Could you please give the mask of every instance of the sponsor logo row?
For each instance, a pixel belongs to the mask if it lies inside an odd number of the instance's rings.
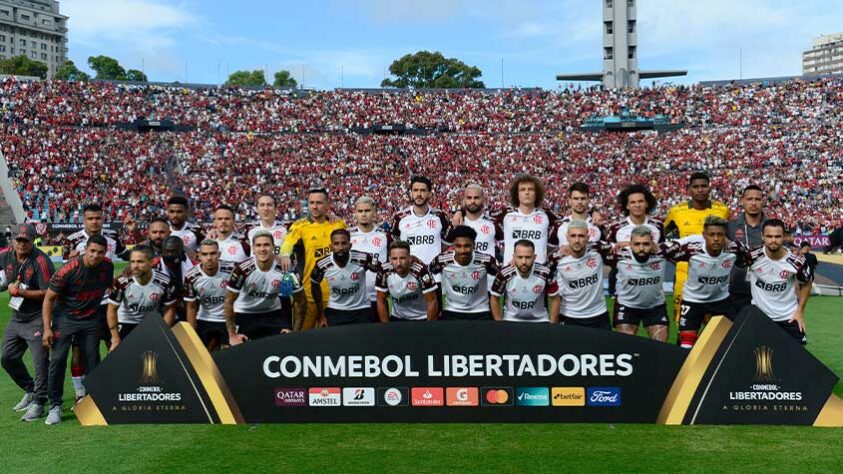
[[[275,390],[275,404],[280,407],[385,406],[441,407],[502,406],[547,406],[570,407],[583,406],[612,407],[621,405],[621,389],[617,387],[449,387],[397,387],[385,388],[363,387],[312,387],[307,389],[303,388],[279,388]]]

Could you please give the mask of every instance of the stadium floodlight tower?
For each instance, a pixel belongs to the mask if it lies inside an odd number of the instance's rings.
[[[604,88],[609,89],[629,88],[638,89],[640,79],[682,76],[686,75],[687,71],[678,70],[640,71],[638,67],[638,59],[637,36],[638,31],[637,18],[637,0],[600,0],[603,8],[603,73],[568,74],[557,75],[556,79],[562,81],[601,81]]]

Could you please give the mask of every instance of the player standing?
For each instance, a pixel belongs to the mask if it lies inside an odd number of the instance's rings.
[[[235,233],[235,215],[234,211],[230,206],[224,205],[219,205],[214,212],[214,232],[210,236],[217,241],[220,249],[222,260],[230,261],[236,263],[246,260],[249,256],[250,248],[249,244],[245,236]]]
[[[292,224],[281,248],[280,264],[282,271],[290,271],[292,264],[291,256],[297,246],[302,250],[297,260],[303,263],[302,283],[307,301],[307,309],[302,329],[312,329],[316,324],[318,314],[312,291],[311,274],[317,262],[330,253],[331,233],[337,229],[343,229],[347,226],[343,220],[332,221],[328,217],[330,202],[327,190],[319,187],[308,191],[308,203],[309,217],[300,219]],[[323,308],[328,304],[329,290],[325,281],[322,285]]]
[[[351,249],[360,252],[371,254],[378,260],[381,265],[385,264],[388,259],[388,249],[392,236],[374,225],[377,218],[377,212],[374,200],[366,195],[357,199],[355,203],[355,218],[357,226],[349,230],[351,237]],[[367,272],[367,291],[372,309],[372,321],[378,321],[377,298],[375,286],[376,274],[372,272]]]
[[[451,227],[450,221],[445,213],[430,206],[432,195],[432,183],[429,178],[422,176],[415,176],[411,178],[410,189],[410,196],[412,205],[396,213],[391,220],[391,231],[394,238],[408,242],[411,248],[412,255],[417,257],[428,266],[436,256],[440,254],[448,243],[447,237]]]
[[[191,258],[195,258],[195,253],[199,244],[204,238],[201,227],[189,221],[190,213],[189,203],[185,196],[173,196],[167,200],[167,214],[171,231],[171,235],[178,237],[184,242],[186,251]]]
[[[248,223],[243,228],[250,243],[255,233],[260,230],[265,230],[271,233],[275,242],[275,255],[280,254],[280,249],[288,232],[289,223],[277,220],[278,209],[276,201],[274,197],[268,194],[263,194],[258,197],[255,209],[258,215],[259,220]]]
[[[582,182],[577,182],[568,187],[568,203],[570,211],[570,215],[558,221],[558,224],[554,230],[559,246],[563,246],[568,245],[567,238],[567,229],[570,223],[576,220],[582,221],[588,223],[588,242],[599,242],[603,237],[604,231],[597,225],[592,223],[591,208],[591,200],[590,189],[588,185]]]

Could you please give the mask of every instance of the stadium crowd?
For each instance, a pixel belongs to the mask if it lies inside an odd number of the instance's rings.
[[[503,92],[451,91],[400,92],[342,91],[295,94],[289,91],[132,86],[107,83],[20,82],[8,78],[0,84],[2,150],[31,219],[42,221],[77,221],[86,201],[104,202],[107,220],[122,220],[127,213],[140,218],[160,213],[162,201],[175,186],[192,199],[200,221],[208,221],[210,209],[223,202],[236,206],[240,219],[254,218],[252,203],[258,191],[273,191],[292,217],[302,212],[301,192],[318,179],[326,183],[339,199],[338,214],[347,218],[352,201],[361,194],[372,194],[386,216],[402,206],[406,177],[415,172],[437,177],[436,206],[454,210],[460,183],[473,178],[488,188],[498,200],[510,176],[524,172],[544,177],[553,210],[564,211],[564,190],[576,180],[592,183],[595,207],[612,219],[618,215],[614,191],[631,182],[647,183],[660,199],[659,216],[680,198],[684,173],[702,168],[712,174],[715,195],[733,209],[739,207],[737,191],[750,182],[763,182],[771,194],[771,210],[802,229],[829,229],[840,225],[843,133],[839,126],[843,92],[840,80],[706,87],[668,87],[630,91],[567,90],[560,92],[507,90]],[[592,134],[577,130],[584,118],[617,114],[624,108],[646,117],[661,114],[686,125],[677,133]],[[110,127],[140,118],[167,118],[197,128],[192,132],[141,134]],[[422,135],[385,136],[346,133],[349,128],[395,123],[454,132]]]

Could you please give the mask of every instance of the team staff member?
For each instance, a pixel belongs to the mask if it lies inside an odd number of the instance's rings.
[[[534,322],[549,322],[548,311],[546,305],[547,296],[556,296],[559,291],[558,287],[552,277],[550,269],[544,265],[537,263],[534,243],[526,239],[516,242],[514,250],[513,263],[503,268],[495,278],[490,294],[490,305],[493,317],[497,321]],[[501,296],[506,300],[502,311],[500,304]]]
[[[442,320],[493,320],[489,304],[489,290],[488,286],[489,276],[498,276],[498,266],[494,258],[486,254],[475,252],[476,231],[467,226],[461,225],[454,228],[450,236],[454,242],[452,251],[445,252],[436,257],[430,265],[430,270],[433,275],[441,275],[442,292],[444,297]]]
[[[41,339],[43,299],[54,271],[54,265],[46,254],[35,247],[36,229],[30,224],[19,224],[15,229],[13,249],[0,254],[0,275],[4,288],[7,284],[11,299],[9,305],[12,309],[11,317],[3,334],[2,351],[2,366],[17,385],[25,392],[23,398],[12,410],[17,411],[26,411],[20,421],[33,421],[43,416],[47,395],[48,351],[43,347]],[[35,376],[34,381],[23,361],[23,356],[28,347],[32,358]]]
[[[79,347],[86,373],[90,373],[98,363],[98,347],[99,343],[97,314],[114,274],[114,264],[105,256],[109,245],[104,236],[96,235],[89,238],[84,253],[64,265],[52,278],[42,306],[43,331],[42,341],[45,347],[51,347],[48,381],[48,397],[51,404],[46,424],[57,424],[61,422],[63,389],[68,354],[73,338]]]
[[[304,261],[303,267],[302,282],[307,302],[307,310],[303,323],[302,329],[307,330],[316,327],[318,311],[314,298],[311,281],[311,275],[316,263],[330,253],[331,233],[337,229],[345,229],[346,223],[342,220],[331,221],[328,215],[330,204],[329,196],[327,190],[320,188],[308,191],[308,208],[310,216],[296,221],[292,224],[281,248],[280,267],[283,272],[291,271],[292,265],[292,254],[297,243],[303,250],[300,260]],[[322,282],[322,307],[326,307],[330,293],[326,282]]]
[[[727,206],[721,202],[710,200],[711,189],[709,176],[703,172],[694,172],[689,179],[689,189],[690,199],[674,206],[670,209],[664,222],[666,234],[684,238],[695,235],[701,235],[706,217],[713,216],[728,220],[730,216],[730,212]],[[674,318],[678,321],[680,317],[680,307],[684,284],[688,276],[688,263],[681,262],[676,265],[676,272],[674,286]]]
[[[301,285],[294,273],[286,273],[275,259],[274,250],[274,240],[271,233],[262,230],[255,233],[252,242],[253,256],[236,264],[229,279],[224,307],[225,318],[229,341],[232,346],[238,345],[246,341],[301,330],[305,302]],[[294,300],[292,316],[284,310],[281,303],[282,292],[285,288],[291,291]]]
[[[762,229],[764,245],[750,254],[751,291],[753,305],[759,309],[802,345],[807,344],[804,313],[810,295],[812,284],[810,270],[804,257],[790,251],[785,245],[785,223],[778,219],[770,219],[764,223]]]
[[[153,267],[154,254],[151,248],[142,245],[132,248],[130,259],[131,276],[123,275],[115,278],[109,292],[108,321],[111,337],[111,352],[147,317],[162,317],[170,327],[175,323],[176,303],[174,284],[170,276]]]
[[[184,300],[186,304],[187,322],[193,326],[204,345],[211,351],[217,350],[224,345],[228,345],[228,334],[225,324],[225,317],[224,304],[229,279],[236,263],[220,260],[219,244],[215,240],[206,239],[201,242],[198,254],[200,264],[196,266],[187,274]]]
[[[729,240],[741,242],[746,247],[752,249],[757,248],[763,245],[762,228],[767,219],[763,211],[765,197],[762,190],[759,186],[752,184],[743,189],[741,197],[742,213],[728,223],[727,234]],[[729,291],[734,313],[739,314],[742,309],[750,305],[752,300],[749,278],[746,267],[734,266],[731,273]]]
[[[437,285],[431,274],[427,265],[417,258],[411,255],[409,244],[403,241],[395,241],[390,245],[389,256],[389,262],[385,264],[377,275],[376,286],[377,291],[379,320],[383,322],[422,321],[427,320],[432,321],[437,319],[439,311],[436,291]],[[389,314],[388,298],[392,300],[392,313]]]
[[[313,292],[318,314],[318,323],[320,327],[365,323],[372,322],[371,311],[366,284],[368,272],[376,275],[380,270],[380,263],[372,254],[351,250],[350,233],[347,229],[336,229],[331,234],[331,253],[318,262],[311,275]],[[322,305],[321,284],[323,280],[327,282],[330,293],[327,308]]]

